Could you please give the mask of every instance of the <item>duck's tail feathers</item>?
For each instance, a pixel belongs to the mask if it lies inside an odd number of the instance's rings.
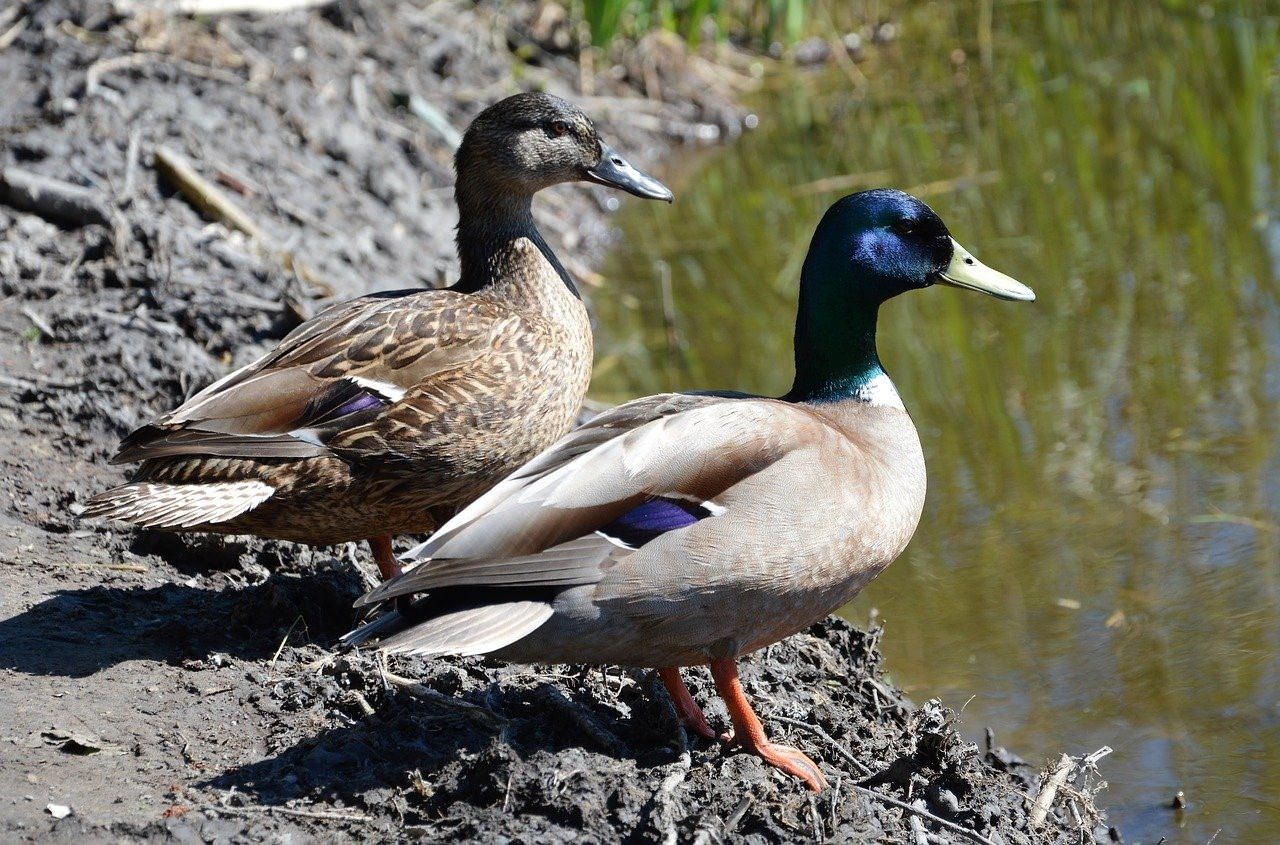
[[[552,616],[553,610],[549,603],[540,601],[515,601],[450,611],[410,626],[382,640],[378,647],[387,653],[411,655],[473,655],[490,653],[512,644],[533,632]],[[342,638],[345,645],[359,645],[406,622],[398,612],[391,612]]]
[[[339,641],[339,647],[344,648],[357,647],[384,637],[388,637],[405,629],[409,623],[404,616],[397,610],[387,610],[342,636]]]
[[[86,504],[85,516],[116,519],[155,529],[182,529],[228,521],[260,505],[275,492],[275,487],[256,479],[193,484],[146,482],[131,483],[94,495]]]

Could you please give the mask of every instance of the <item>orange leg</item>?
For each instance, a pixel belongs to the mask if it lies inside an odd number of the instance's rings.
[[[804,781],[811,790],[817,792],[827,787],[827,782],[819,767],[806,755],[797,749],[772,743],[767,739],[762,725],[743,692],[735,662],[731,660],[713,660],[710,665],[712,675],[719,693],[725,702],[734,725],[736,742],[745,750],[759,756],[771,765]]]
[[[673,701],[680,723],[688,729],[707,739],[719,739],[727,741],[728,737],[720,735],[713,729],[681,678],[678,667],[665,667],[658,669],[658,673]]]
[[[391,536],[384,535],[369,539],[381,577],[384,582],[400,575],[403,570],[395,556]],[[413,603],[413,596],[401,596],[395,599],[395,607],[403,614],[408,614]]]
[[[368,539],[371,547],[382,579],[386,581],[401,574],[402,570],[395,556],[391,538],[388,534]]]

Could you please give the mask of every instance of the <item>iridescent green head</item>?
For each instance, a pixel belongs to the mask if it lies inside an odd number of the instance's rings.
[[[816,229],[802,272],[800,305],[796,336],[796,382],[789,397],[799,400],[839,399],[858,394],[884,373],[875,350],[875,328],[879,305],[904,292],[942,284],[981,292],[1006,300],[1033,301],[1034,291],[1006,275],[984,265],[954,239],[940,217],[920,200],[898,190],[880,189],[849,195],[831,206]]]

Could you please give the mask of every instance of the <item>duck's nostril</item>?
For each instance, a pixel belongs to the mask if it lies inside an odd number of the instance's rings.
[[[964,259],[966,264],[970,265],[974,265],[974,260],[970,257],[968,257]]]
[[[626,166],[627,163],[621,157],[615,156],[611,160],[614,165],[619,166]]]

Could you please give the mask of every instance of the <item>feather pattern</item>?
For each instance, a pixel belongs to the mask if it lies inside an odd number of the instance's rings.
[[[140,506],[135,500],[164,484],[223,484],[257,480],[275,491],[264,501],[231,517],[226,508],[209,508],[202,522],[185,513],[183,528],[260,535],[321,545],[429,530],[570,430],[579,411],[590,376],[593,349],[588,315],[569,275],[539,232],[531,210],[534,194],[551,185],[584,180],[602,182],[649,199],[672,199],[666,187],[628,166],[604,143],[588,115],[556,96],[530,92],[508,97],[480,112],[467,130],[456,154],[460,278],[451,289],[387,291],[336,304],[294,330],[270,353],[208,386],[180,406],[126,437],[115,460],[142,462],[129,495],[110,491],[91,500],[92,513],[128,519]],[[563,125],[573,132],[547,132]]]
[[[504,600],[552,591],[550,616],[530,633],[494,651],[498,657],[520,661],[608,662],[651,666],[696,664],[720,656],[735,656],[792,633],[845,602],[902,550],[918,522],[924,491],[923,457],[909,416],[897,409],[860,403],[822,408],[756,397],[667,394],[620,406],[583,425],[472,503],[403,559],[417,565],[361,598],[362,605],[425,592],[429,601],[452,590],[503,589]],[[407,618],[398,624],[411,633],[416,623]]]
[[[581,426],[481,496],[405,557],[414,567],[377,587],[362,604],[427,592],[393,642],[448,616],[433,609],[443,593],[470,590],[477,608],[511,602],[514,594],[549,605],[550,615],[528,634],[494,650],[495,657],[518,662],[612,663],[669,668],[710,662],[720,689],[737,677],[726,663],[801,630],[851,599],[904,550],[921,517],[925,490],[924,462],[918,435],[879,359],[875,341],[878,306],[894,295],[943,281],[1009,298],[1033,299],[1029,289],[966,256],[928,206],[900,192],[884,190],[851,195],[833,205],[818,227],[805,260],[795,341],[797,372],[790,393],[778,400],[734,394],[662,395],[627,403]],[[824,780],[810,760],[805,767],[756,738],[756,751],[819,788]],[[731,711],[740,730],[754,721],[738,690]],[[502,600],[484,598],[489,589],[503,591]]]
[[[407,553],[406,560],[441,557],[507,557],[534,552],[601,528],[651,497],[668,496],[704,501],[713,500],[728,487],[782,457],[796,434],[813,428],[813,417],[802,409],[777,400],[760,398],[734,399],[712,396],[666,395],[628,403],[589,422],[468,507],[423,544]]]
[[[891,296],[942,281],[1008,298],[1034,299],[1025,286],[976,262],[957,245],[934,212],[909,195],[885,190],[851,195],[831,207],[814,236],[803,270],[795,344],[797,370],[791,391],[780,401],[737,394],[652,397],[618,407],[573,431],[469,505],[405,557],[414,566],[371,591],[360,604],[399,598],[395,614],[343,639],[361,643],[395,628],[381,648],[419,653],[491,654],[509,662],[604,663],[656,667],[679,706],[681,721],[704,735],[716,736],[679,679],[678,667],[708,663],[743,748],[820,791],[828,784],[818,765],[798,750],[769,742],[739,683],[736,659],[795,633],[849,601],[905,549],[921,516],[926,488],[923,455],[915,428],[880,364],[875,342],[877,308]]]
[[[109,515],[152,529],[171,529],[184,528],[211,521],[229,520],[259,506],[274,493],[274,488],[258,479],[204,484],[159,484],[146,482],[124,485],[99,496],[87,507],[88,516]]]
[[[548,603],[524,601],[487,605],[444,613],[392,636],[383,642],[382,648],[389,653],[420,655],[450,654],[461,655],[483,654],[500,649],[530,634],[549,619],[553,612]]]
[[[128,435],[114,461],[143,461],[128,495],[111,490],[89,501],[90,514],[134,521],[145,510],[139,500],[171,485],[223,484],[257,480],[277,492],[239,511],[212,503],[199,519],[198,498],[192,498],[180,524],[165,527],[257,534],[320,544],[432,529],[441,512],[448,514],[568,430],[590,375],[591,339],[585,310],[535,244],[518,240],[495,259],[494,271],[522,290],[519,310],[499,291],[414,290],[376,294],[331,307],[287,336],[276,350],[204,389],[178,408]]]

